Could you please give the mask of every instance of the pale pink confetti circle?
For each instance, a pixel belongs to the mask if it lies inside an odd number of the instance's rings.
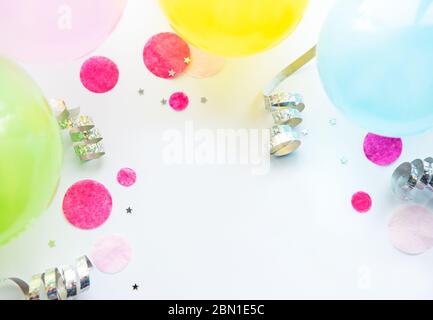
[[[189,99],[187,95],[185,93],[181,92],[177,92],[172,94],[169,100],[169,104],[173,110],[180,111],[186,109],[189,104]]]
[[[104,93],[109,91],[115,87],[118,81],[119,77],[119,71],[117,66],[114,62],[109,59],[105,57],[100,56],[96,56],[90,58],[84,62],[81,68],[80,74],[80,78],[82,83],[85,88],[94,93]]]
[[[112,198],[110,193],[103,185],[96,181],[92,180],[83,180],[76,183],[69,188],[66,193],[63,200],[63,211],[66,218],[71,224],[80,229],[94,229],[102,225],[110,216],[112,209]]]
[[[413,255],[421,254],[433,247],[433,213],[426,208],[418,205],[411,205],[398,208],[391,219],[388,226],[391,242],[396,248],[405,253]]]
[[[372,200],[369,194],[361,191],[356,193],[352,196],[351,202],[353,207],[357,212],[362,213],[366,213],[371,209],[372,205]]]
[[[190,49],[187,43],[177,35],[173,33],[165,32],[167,33],[160,33],[150,38],[146,44],[143,51],[143,60],[148,70],[155,75],[165,79],[174,78],[180,75],[187,67],[190,56]]]
[[[91,253],[92,261],[95,265],[99,271],[109,274],[113,274],[118,273],[122,271],[127,267],[131,260],[132,255],[132,251],[130,246],[126,239],[119,235],[114,234],[112,235],[104,236],[96,241],[94,245]]]
[[[190,46],[191,61],[189,66],[186,71],[187,74],[193,77],[201,79],[210,77],[215,75],[220,72],[223,68],[225,64],[225,59],[197,48]]]
[[[118,172],[117,176],[117,180],[120,185],[127,187],[129,187],[135,184],[136,180],[136,173],[133,169],[129,168],[123,168]]]
[[[402,140],[399,138],[392,138],[380,136],[376,134],[368,133],[364,140],[364,152],[367,158],[372,162],[377,165],[382,166],[387,166],[393,163],[400,157],[402,152],[403,146]]]

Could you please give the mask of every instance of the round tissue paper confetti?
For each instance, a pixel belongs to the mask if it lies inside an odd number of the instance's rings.
[[[187,95],[185,93],[181,92],[177,92],[173,94],[172,94],[169,100],[169,104],[173,110],[180,111],[186,109],[189,104],[189,99]]]
[[[365,155],[370,161],[377,165],[382,166],[387,166],[393,163],[400,157],[402,152],[403,146],[402,140],[399,138],[391,138],[369,133],[364,140],[364,147],[363,145]]]
[[[209,53],[197,48],[190,46],[191,61],[188,68],[187,67],[186,73],[191,76],[199,79],[206,78],[213,76],[220,72],[223,68],[225,64],[225,59],[216,55]]]
[[[352,196],[351,202],[353,207],[357,212],[361,213],[365,213],[369,211],[371,209],[372,205],[372,200],[369,194],[361,191],[356,193]]]
[[[397,209],[390,221],[388,226],[389,230],[390,239],[393,245],[402,252],[413,255],[421,254],[433,247],[433,213],[426,208],[418,205],[406,205]]]
[[[120,185],[127,187],[129,187],[135,184],[136,180],[136,173],[133,169],[127,168],[123,168],[118,172],[117,176],[117,180]]]
[[[109,59],[105,57],[100,56],[96,56],[90,58],[84,62],[81,68],[80,74],[80,78],[82,83],[85,88],[94,93],[104,93],[109,91],[115,87],[118,81],[119,77],[119,71],[117,66],[114,62]]]
[[[66,193],[63,200],[63,211],[66,218],[71,224],[80,229],[94,229],[102,225],[110,216],[112,209],[112,198],[110,193],[103,185],[96,181],[92,180],[83,180],[76,183],[69,188]]]
[[[131,248],[128,242],[122,236],[115,234],[111,235],[105,236],[96,241],[93,247],[91,255],[92,257],[92,261],[99,271],[109,274],[113,274],[118,273],[122,271],[127,267],[130,262],[132,254]]]
[[[188,65],[190,57],[190,49],[187,43],[177,35],[173,33],[166,32],[155,35],[149,39],[144,48],[143,53],[143,59],[146,66],[149,71],[158,77],[166,79],[174,78],[181,74],[185,70]]]

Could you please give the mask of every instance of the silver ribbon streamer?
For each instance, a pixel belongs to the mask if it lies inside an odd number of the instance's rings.
[[[416,195],[416,191],[422,191],[426,190],[433,191],[433,158],[430,157],[423,160],[417,159],[411,162],[406,162],[400,165],[394,172],[392,176],[392,190],[398,197],[404,200],[413,200]]]
[[[73,147],[75,152],[81,161],[85,162],[97,159],[105,155],[104,147],[101,141],[103,138],[98,129],[96,129],[93,121],[90,117],[86,116],[80,115],[80,109],[78,108],[68,110],[64,101],[58,100],[60,101],[56,101],[57,106],[60,110],[60,113],[57,117],[58,122],[61,129],[69,129],[70,137],[73,143]]]
[[[299,94],[284,93],[284,92],[274,93],[274,90],[285,80],[313,59],[316,55],[316,45],[303,55],[275,76],[267,86],[263,92],[266,110],[270,112],[273,118],[275,124],[271,129],[271,147],[270,154],[279,157],[288,155],[294,152],[300,147],[301,143],[300,134],[294,129],[303,121],[301,113],[306,108],[302,98]]]
[[[82,256],[76,260],[76,264],[74,267],[70,266],[64,266],[62,267],[49,269],[45,272],[41,274],[37,274],[32,277],[29,284],[18,278],[9,278],[8,280],[16,284],[20,289],[27,300],[67,300],[75,298],[82,293],[88,290],[90,286],[90,273],[93,267],[93,266],[87,256]]]

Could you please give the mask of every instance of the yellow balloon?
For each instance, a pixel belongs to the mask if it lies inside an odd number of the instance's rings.
[[[175,31],[190,44],[222,56],[243,56],[257,53],[273,47],[286,38],[296,27],[300,21],[307,6],[309,0],[159,0],[162,7]]]

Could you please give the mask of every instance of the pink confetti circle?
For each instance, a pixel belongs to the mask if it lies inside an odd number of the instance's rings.
[[[136,181],[136,173],[133,169],[127,168],[123,168],[118,172],[117,176],[117,180],[119,184],[123,186],[128,187],[132,186]]]
[[[368,133],[364,140],[364,152],[367,158],[372,162],[377,165],[382,166],[387,166],[393,163],[400,157],[402,152],[403,146],[402,140],[399,138],[392,138],[380,136],[372,133]]]
[[[181,92],[177,92],[173,94],[172,94],[169,100],[169,104],[173,110],[180,111],[186,109],[189,104],[189,99],[187,95],[185,93]]]
[[[63,211],[66,218],[71,224],[80,229],[94,229],[102,225],[110,216],[112,208],[112,198],[108,190],[103,185],[96,181],[92,180],[83,180],[76,183],[69,188],[66,193],[63,200]]]
[[[361,213],[365,213],[369,211],[371,209],[372,205],[372,200],[369,194],[361,191],[356,193],[352,196],[351,202],[353,207],[357,212]]]
[[[421,254],[433,247],[433,214],[427,208],[417,205],[406,205],[397,209],[390,221],[388,227],[389,229],[390,239],[393,245],[402,252],[413,255]]]
[[[80,74],[80,78],[82,83],[85,88],[94,93],[104,93],[109,91],[115,87],[118,81],[119,77],[119,71],[117,66],[114,62],[109,59],[105,57],[100,56],[96,56],[90,58],[84,62],[81,68]]]
[[[143,51],[143,59],[147,69],[155,75],[161,78],[167,79],[176,77],[184,71],[188,65],[190,56],[190,49],[187,43],[176,34],[167,32],[168,33],[160,33],[150,38],[146,44]]]
[[[92,252],[91,254],[93,262],[99,271],[109,274],[113,274],[118,273],[122,271],[127,267],[130,262],[132,254],[132,251],[130,246],[126,239],[119,235],[114,234],[112,235],[104,236],[97,240],[93,246]]]
[[[191,61],[189,66],[186,71],[187,74],[195,78],[201,79],[210,77],[215,75],[220,72],[223,68],[225,64],[225,59],[197,48],[190,46]]]

